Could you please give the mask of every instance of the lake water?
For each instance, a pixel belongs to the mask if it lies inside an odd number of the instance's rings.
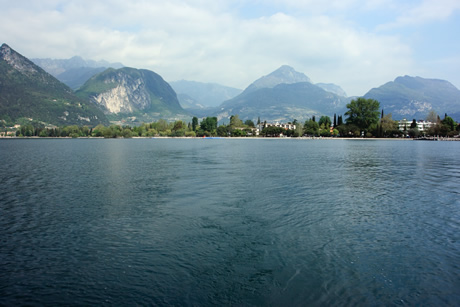
[[[393,305],[452,306],[460,304],[460,142],[386,141],[365,140],[171,139],[36,139],[38,140],[0,140],[0,305],[71,305],[282,306]]]

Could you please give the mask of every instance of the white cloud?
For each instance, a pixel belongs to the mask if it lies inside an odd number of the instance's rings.
[[[417,25],[424,24],[430,22],[444,20],[448,18],[454,14],[458,10],[460,10],[460,1],[456,0],[425,0],[420,3],[409,8],[403,12],[398,16],[394,22],[380,26],[379,29],[384,30],[406,26]]]
[[[243,88],[259,77],[267,74],[285,63],[310,76],[314,82],[333,82],[340,85],[351,95],[362,95],[369,89],[412,71],[412,50],[400,37],[373,33],[343,18],[334,18],[323,13],[301,14],[278,13],[258,18],[242,18],[234,8],[234,2],[197,0],[191,1],[107,1],[103,2],[85,1],[47,1],[30,1],[33,8],[12,6],[0,13],[1,20],[0,29],[1,37],[13,48],[28,57],[68,58],[77,55],[96,60],[104,59],[134,67],[150,69],[160,74],[168,81],[184,79],[218,83]],[[310,0],[296,6],[300,9],[312,8],[318,12],[330,9],[346,10],[348,6],[362,5],[363,1],[355,0],[324,2],[317,0]],[[365,9],[374,9],[392,1],[388,0],[375,0]],[[297,1],[285,1],[283,5],[295,6]]]

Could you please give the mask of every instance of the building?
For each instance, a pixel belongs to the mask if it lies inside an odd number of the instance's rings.
[[[280,122],[271,123],[261,122],[261,123],[257,125],[256,135],[259,135],[262,130],[267,127],[273,126],[282,128],[286,130],[295,130],[297,126],[291,123],[278,123]]]
[[[434,123],[422,120],[418,120],[420,121],[416,121],[417,127],[417,129],[421,132],[423,132],[427,130],[434,125]],[[414,122],[411,120],[403,119],[398,122],[398,127],[400,131],[407,131],[411,129],[412,122]]]

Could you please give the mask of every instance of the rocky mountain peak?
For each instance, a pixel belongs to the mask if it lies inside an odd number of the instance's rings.
[[[24,74],[29,75],[37,73],[37,67],[32,62],[15,51],[6,44],[4,42],[0,48],[0,58],[11,66],[16,70]]]
[[[291,84],[295,83],[306,82],[311,83],[311,80],[304,74],[296,71],[291,67],[287,65],[280,66],[281,67],[269,74],[260,78],[251,84],[245,91],[248,92],[256,90],[262,88],[272,88],[280,84]]]

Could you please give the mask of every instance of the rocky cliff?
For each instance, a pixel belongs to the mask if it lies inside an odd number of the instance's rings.
[[[77,93],[80,97],[86,97],[99,106],[104,110],[106,114],[113,114],[121,116],[128,115],[144,116],[146,121],[157,118],[173,118],[187,115],[180,105],[176,94],[169,84],[163,80],[161,76],[149,70],[140,70],[126,67],[119,69],[109,69],[93,77],[85,83]]]

